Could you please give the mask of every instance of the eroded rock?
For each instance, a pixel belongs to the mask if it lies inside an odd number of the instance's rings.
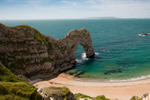
[[[77,46],[78,45],[82,45],[83,48],[86,53],[87,58],[93,57],[95,55],[92,42],[91,36],[89,32],[84,28],[81,30],[76,30],[76,29],[69,32],[64,38],[56,40],[51,37],[42,34],[37,30],[27,25],[21,25],[13,27],[7,27],[2,24],[0,24],[0,61],[14,73],[18,75],[21,74],[27,76],[32,76],[36,74],[47,74],[45,73],[52,74],[57,73],[73,68],[76,61],[75,62],[75,57]]]

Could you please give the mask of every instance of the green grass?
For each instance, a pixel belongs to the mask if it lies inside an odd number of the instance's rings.
[[[129,100],[141,100],[143,99],[136,96],[134,96]]]
[[[19,26],[15,26],[14,28],[18,27],[22,28],[26,28],[28,30],[32,30],[30,29],[34,30],[35,39],[36,39],[40,42],[44,42],[45,44],[48,48],[48,52],[49,54],[53,54],[53,50],[52,45],[51,43],[47,43],[47,41],[43,38],[41,33],[40,32],[40,31],[36,30],[38,29],[33,28],[28,25],[17,25]],[[19,32],[18,33],[19,29],[18,31],[17,29],[13,31],[14,34],[18,34]],[[30,34],[30,31],[25,31],[25,33]]]
[[[41,42],[44,42],[45,44],[48,48],[48,52],[49,54],[53,54],[53,50],[52,45],[51,43],[47,43],[45,39],[41,37],[41,33],[37,30],[34,28],[32,29],[34,29],[34,33],[37,40]]]
[[[99,96],[98,96],[93,100],[111,100],[107,98],[103,95]]]
[[[36,30],[38,29],[33,28],[28,25],[19,25],[14,27],[18,27],[30,29],[33,29],[34,31],[35,38],[40,42],[44,42],[45,44],[48,48],[48,52],[49,54],[53,54],[53,50],[52,45],[51,43],[47,43],[45,39],[41,37],[42,33],[41,35],[40,31]],[[17,34],[18,32],[19,31],[15,31],[14,34]]]
[[[9,94],[5,95],[0,95],[0,100],[28,100],[30,99],[18,96],[12,94]]]
[[[79,93],[78,93],[74,94],[74,95],[77,100],[81,98],[88,98],[92,99],[92,97],[90,97],[90,96]]]
[[[16,25],[18,26],[14,26],[17,27],[28,28],[33,28],[28,25]]]
[[[78,33],[82,33],[82,30],[77,30]]]
[[[0,84],[0,94],[3,95],[8,94],[8,90],[6,86],[2,84]]]
[[[34,29],[34,33],[37,40],[41,42],[45,41],[44,40],[43,38],[42,40],[41,34],[37,29],[33,28]]]
[[[0,62],[0,100],[41,100],[42,98],[37,91],[37,89],[33,86],[29,84],[22,79],[18,78],[16,75],[12,74],[10,70],[8,69]]]
[[[70,95],[70,90],[66,87],[57,87],[49,86],[51,87],[47,87],[43,88],[43,92],[47,94],[48,95],[55,95],[59,97],[61,96],[66,97],[69,93]]]
[[[0,62],[0,81],[9,82],[20,82],[24,81],[24,80],[17,77],[16,75],[12,74],[10,70],[8,69]]]
[[[2,95],[4,99],[5,100],[7,98],[11,98],[15,97],[16,98],[20,98],[20,99],[23,98],[27,100],[40,100],[41,98],[41,96],[37,93],[37,89],[31,85],[27,84],[29,83],[23,82],[0,82],[0,99]]]
[[[87,98],[94,100],[111,100],[107,98],[103,95],[99,96],[98,96],[95,98],[90,97],[90,96],[79,93],[75,93],[77,94],[74,94],[75,98],[78,100],[81,98],[89,99]]]

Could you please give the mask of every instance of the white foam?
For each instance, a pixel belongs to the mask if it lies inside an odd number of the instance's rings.
[[[82,53],[82,58],[86,58],[86,53]]]
[[[84,61],[85,60],[89,60],[89,58],[86,58],[86,53],[82,53],[81,55],[82,59],[76,59],[76,61],[80,63]],[[99,53],[97,52],[95,52],[95,55],[99,55]]]
[[[86,53],[82,53],[82,55],[81,55],[83,60],[88,60],[88,58],[86,58]]]
[[[95,55],[99,55],[99,53],[97,52],[95,52]]]
[[[146,35],[137,34],[140,36],[144,36]]]
[[[148,78],[150,78],[150,75],[146,75],[148,76],[143,76],[135,78],[126,79],[120,80],[110,80],[111,82],[120,81],[124,82],[127,81],[134,81],[143,79]]]
[[[84,60],[77,59],[76,58],[76,62],[82,63],[81,62]]]

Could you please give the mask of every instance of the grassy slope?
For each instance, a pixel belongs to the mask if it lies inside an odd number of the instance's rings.
[[[88,98],[94,100],[111,100],[107,98],[103,95],[99,96],[98,96],[95,98],[93,98],[89,96],[79,93],[77,93],[75,94],[74,95],[77,100],[79,100],[80,98],[84,98],[88,100]]]
[[[55,95],[59,97],[61,96],[61,97],[65,96],[64,97],[68,95],[70,92],[70,90],[66,87],[57,87],[49,86],[51,87],[47,87],[43,88],[43,92],[47,94],[48,95]]]
[[[42,99],[38,92],[37,93],[37,89],[23,80],[23,79],[18,78],[17,76],[11,73],[9,69],[7,69],[0,61],[0,99],[3,100],[40,100]]]

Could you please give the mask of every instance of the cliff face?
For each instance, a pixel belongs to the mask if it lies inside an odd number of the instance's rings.
[[[90,33],[85,29],[79,30],[73,30],[68,33],[64,38],[56,40],[51,37],[42,34],[37,30],[27,25],[21,25],[13,27],[7,27],[2,24],[0,24],[0,61],[15,74],[22,74],[28,76],[30,76],[36,74],[40,74],[47,73],[51,74],[58,73],[62,71],[67,70],[74,67],[75,61],[75,57],[77,46],[77,45],[81,44],[83,48],[86,53],[87,58],[94,56],[94,51],[93,47]]]

